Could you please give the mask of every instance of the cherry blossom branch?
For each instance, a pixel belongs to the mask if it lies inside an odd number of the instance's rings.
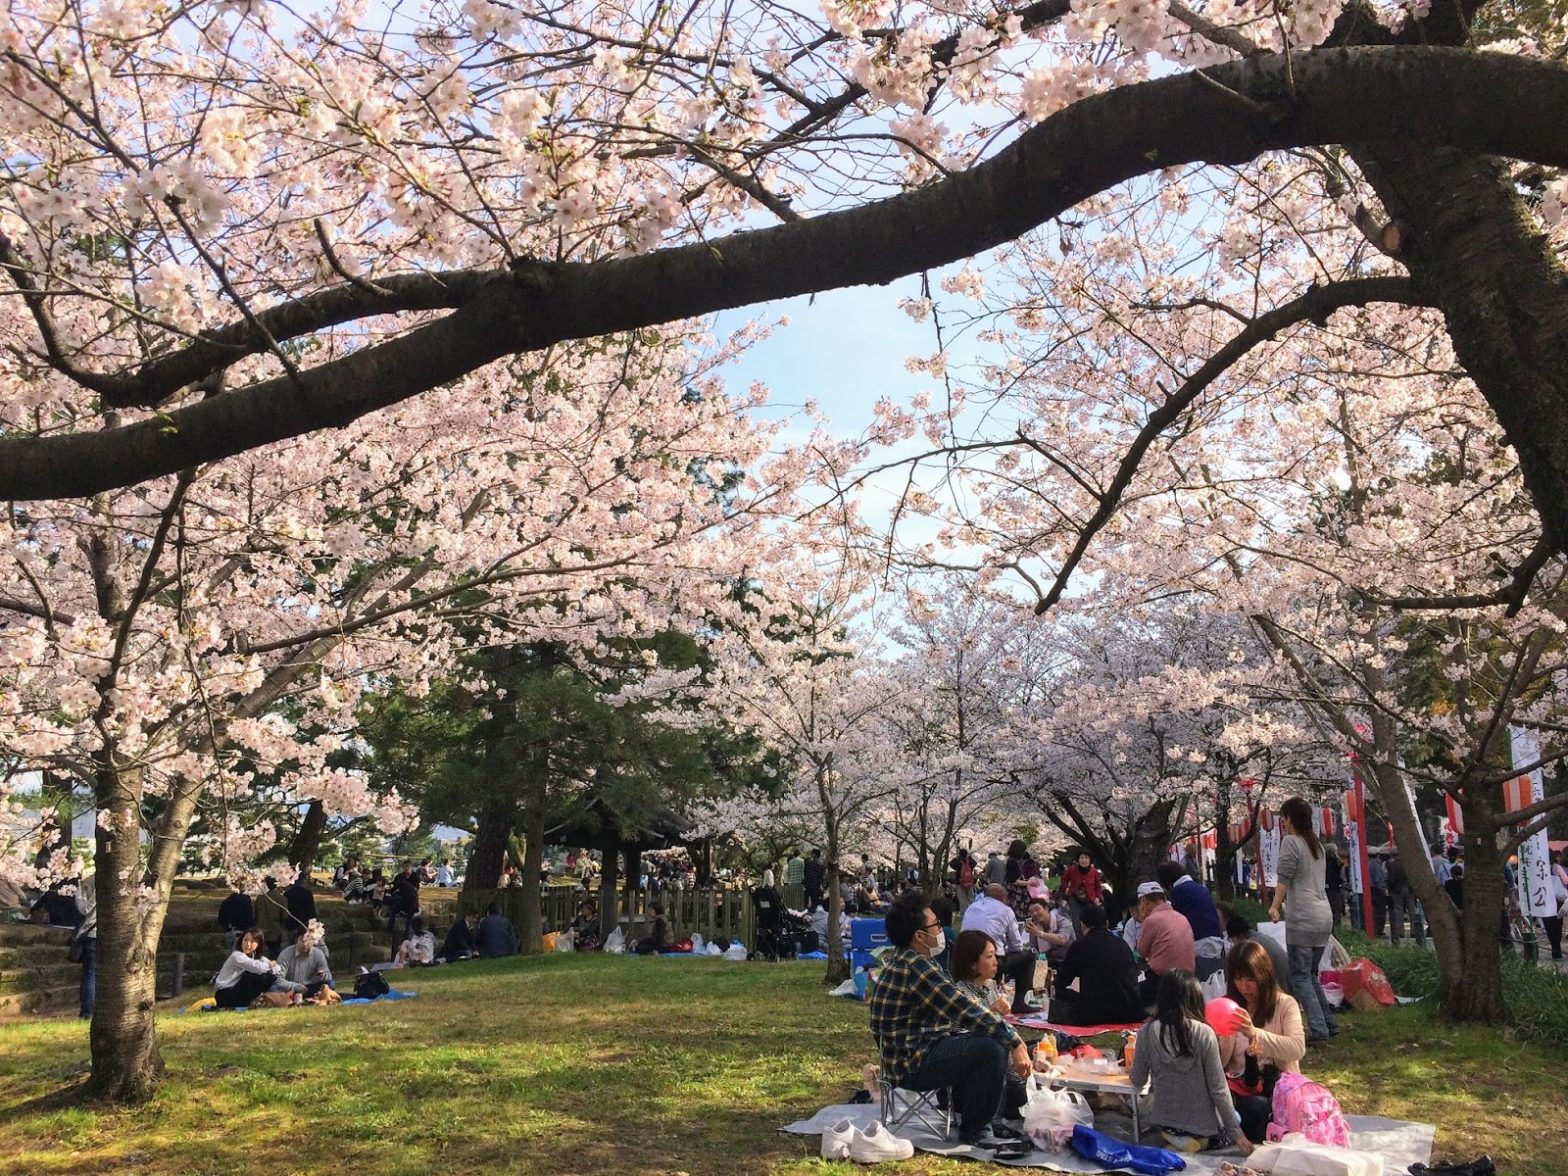
[[[1507,585],[1490,593],[1475,593],[1444,596],[1383,596],[1365,590],[1361,593],[1369,602],[1399,611],[1416,611],[1429,610],[1448,611],[1506,605],[1504,617],[1513,617],[1520,611],[1539,572],[1557,553],[1555,546],[1542,537],[1523,561],[1513,571]]]
[[[473,371],[507,354],[538,350],[564,339],[590,337],[796,294],[895,278],[972,255],[1015,237],[1097,192],[1145,172],[1189,162],[1240,163],[1270,150],[1356,138],[1432,142],[1542,162],[1568,164],[1568,133],[1554,112],[1568,105],[1568,67],[1498,54],[1404,47],[1309,52],[1293,56],[1290,78],[1272,56],[1213,67],[1206,75],[1267,111],[1263,116],[1186,74],[1124,87],[1075,103],[1031,129],[987,162],[922,189],[821,217],[634,257],[580,264],[517,263],[504,272],[473,276],[470,295],[456,311],[437,321],[305,371],[297,385],[286,377],[269,379],[133,424],[92,433],[0,439],[0,499],[71,497],[170,473],[316,428],[341,425]],[[334,307],[364,306],[364,292],[345,286]],[[1490,94],[1486,104],[1469,99],[1476,91]]]
[[[1299,297],[1256,318],[1208,360],[1155,410],[1126,449],[1114,477],[1104,491],[1097,494],[1097,510],[1080,529],[1076,540],[1048,590],[1034,606],[1040,616],[1060,600],[1070,578],[1094,538],[1113,517],[1149,449],[1157,437],[1172,425],[1214,381],[1261,343],[1272,341],[1279,332],[1307,320],[1323,326],[1333,310],[1375,302],[1396,302],[1408,305],[1425,304],[1409,279],[1401,277],[1382,277],[1350,280],[1312,288]]]

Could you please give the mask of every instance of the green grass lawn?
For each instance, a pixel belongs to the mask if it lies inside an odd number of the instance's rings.
[[[606,1172],[610,1173],[845,1172],[855,1168],[816,1160],[816,1139],[778,1135],[777,1127],[848,1096],[871,1052],[863,1005],[822,996],[821,964],[751,964],[566,955],[468,964],[398,977],[419,999],[363,1007],[163,1016],[159,1025],[170,1076],[152,1103],[132,1110],[86,1106],[72,1095],[86,1064],[86,1029],[72,1020],[0,1025],[0,1173],[268,1173]],[[1309,1072],[1329,1082],[1349,1111],[1436,1121],[1440,1159],[1491,1153],[1506,1176],[1543,1176],[1563,1170],[1568,1143],[1562,1051],[1504,1041],[1498,1034],[1440,1025],[1417,1007],[1376,1015],[1350,1014],[1336,1043],[1309,1055]],[[972,1164],[922,1159],[903,1166],[906,1171],[974,1174]]]

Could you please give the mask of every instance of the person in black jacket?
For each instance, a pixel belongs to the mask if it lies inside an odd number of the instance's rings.
[[[481,920],[475,933],[476,946],[481,957],[490,958],[517,954],[518,944],[515,930],[509,919],[501,915],[499,904],[493,901],[489,906],[485,917]]]
[[[306,876],[302,870],[284,892],[283,896],[289,919],[285,937],[289,942],[296,938],[300,932],[308,928],[309,923],[317,918],[317,910],[313,895],[308,886]]]
[[[826,866],[821,857],[821,849],[813,848],[803,866],[804,909],[810,911],[818,905],[824,905]]]
[[[254,905],[250,897],[244,893],[238,883],[231,883],[231,892],[225,899],[218,910],[217,917],[220,927],[226,934],[226,943],[232,952],[240,934],[254,926],[256,921]]]
[[[420,909],[419,896],[419,882],[412,863],[405,862],[400,873],[393,881],[392,888],[395,897],[388,921],[388,930],[392,935],[394,948],[407,934],[408,926]],[[404,934],[400,937],[397,933],[397,923],[400,916],[404,922]]]
[[[1108,930],[1104,908],[1097,904],[1086,904],[1079,913],[1086,934],[1070,946],[1056,973],[1056,992],[1049,1009],[1053,1023],[1080,1025],[1123,1024],[1142,1021],[1144,1017],[1143,1003],[1139,995],[1136,962],[1132,951],[1123,940]],[[1078,980],[1079,990],[1076,994],[1069,987],[1074,980]]]
[[[446,936],[439,952],[439,957],[448,961],[467,958],[478,953],[477,930],[480,920],[477,912],[471,911],[455,921]]]
[[[773,870],[764,871],[761,885],[751,891],[750,897],[753,907],[756,930],[756,940],[752,956],[777,961],[781,953],[780,942],[785,910],[784,900],[775,886]]]

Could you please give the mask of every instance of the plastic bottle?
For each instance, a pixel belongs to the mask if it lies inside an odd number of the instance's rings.
[[[1054,1033],[1047,1031],[1046,1035],[1041,1039],[1036,1048],[1035,1059],[1038,1064],[1054,1064],[1057,1060],[1058,1053]]]
[[[1132,1069],[1136,1050],[1136,1040],[1135,1036],[1129,1035],[1126,1040],[1123,1057],[1123,1062],[1129,1073]]]

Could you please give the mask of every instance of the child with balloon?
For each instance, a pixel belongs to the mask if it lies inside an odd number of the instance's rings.
[[[1254,1142],[1262,1142],[1270,1119],[1274,1081],[1284,1072],[1298,1072],[1307,1047],[1306,1032],[1300,1006],[1280,985],[1268,951],[1256,941],[1242,940],[1232,947],[1226,961],[1227,997],[1209,1002],[1207,1011],[1209,1023],[1219,1035],[1220,1052],[1245,1136]]]

